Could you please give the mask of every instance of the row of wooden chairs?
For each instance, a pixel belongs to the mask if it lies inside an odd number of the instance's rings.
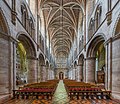
[[[49,80],[46,82],[34,83],[23,85],[25,86],[21,87],[17,90],[13,90],[13,98],[15,98],[19,99],[20,98],[25,99],[29,99],[31,97],[36,97],[38,100],[38,98],[45,99],[52,99],[52,97],[56,89],[57,85],[59,81],[60,80],[50,80],[49,82]]]
[[[79,99],[80,98],[84,99],[85,98],[90,99],[88,98],[92,99],[97,98],[97,99],[101,99],[105,98],[106,99],[110,99],[111,93],[111,91],[107,91],[104,89],[102,89],[98,86],[92,83],[93,84],[89,83],[81,82],[77,82],[73,80],[64,80],[64,83],[67,91],[70,98],[71,99],[75,98]]]

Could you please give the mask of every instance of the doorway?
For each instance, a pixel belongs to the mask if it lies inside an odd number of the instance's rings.
[[[61,72],[59,74],[59,79],[62,80],[64,79],[64,74],[65,73]]]

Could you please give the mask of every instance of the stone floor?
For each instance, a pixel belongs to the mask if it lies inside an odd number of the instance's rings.
[[[67,93],[62,80],[60,80],[60,81],[57,88],[53,98],[52,104],[68,104],[69,101]]]
[[[1,103],[4,104],[120,104],[120,103],[117,102],[113,100],[103,100],[105,99],[100,100],[96,99],[95,100],[89,99],[91,100],[86,99],[82,100],[83,99],[77,100],[73,99],[75,100],[69,100],[67,93],[62,80],[59,82],[59,83],[54,95],[52,101],[48,100],[38,100],[34,98],[28,99],[30,100],[26,100],[18,99],[20,100],[14,99],[9,101],[5,103]]]

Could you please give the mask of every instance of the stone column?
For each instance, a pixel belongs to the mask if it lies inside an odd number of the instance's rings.
[[[82,64],[77,66],[78,72],[78,81],[82,81],[83,79],[83,65]]]
[[[48,68],[48,73],[47,78],[48,76],[47,80],[50,80],[50,70],[49,72],[50,68]]]
[[[11,62],[12,64],[11,59],[12,55],[11,57],[12,54],[11,53],[11,47],[10,42],[8,38],[8,37],[1,33],[0,34],[0,95],[7,94],[9,94],[11,91]]]
[[[77,68],[73,69],[75,70],[75,79],[77,82],[78,76],[78,72]]]
[[[112,39],[111,38],[106,42],[105,46],[106,44],[106,63],[105,68],[106,66],[105,71],[105,86],[107,90],[112,90]]]
[[[111,62],[112,60],[111,64],[113,64],[110,66],[112,67],[111,70],[112,77],[111,75],[112,79],[111,77],[112,83],[112,94],[115,98],[120,99],[120,38],[115,38],[117,39],[112,41],[114,42],[111,42],[112,47],[111,45],[112,54],[111,52],[112,56],[111,58],[112,58]]]
[[[49,67],[46,66],[46,82],[49,78]]]
[[[54,80],[54,73],[52,69],[51,71],[51,76],[50,74],[52,80],[53,78]]]
[[[51,80],[51,69],[49,69],[49,80]]]
[[[46,66],[45,65],[41,65],[40,67],[41,75],[41,80],[42,82],[46,81]]]
[[[86,82],[90,82],[94,83],[95,81],[95,57],[88,57],[90,58],[86,58]]]
[[[74,67],[73,71],[73,75],[72,76],[74,81],[76,78],[76,71]]]
[[[106,58],[105,63],[105,88],[108,89],[108,57],[109,53],[108,46],[107,44],[105,48],[106,49],[105,53],[106,51],[106,55],[105,60]]]
[[[37,66],[37,59],[30,57],[28,57],[28,72],[27,81],[28,83],[32,83],[37,82],[37,78],[38,74],[36,73],[38,73]]]
[[[86,82],[86,59],[84,59],[84,61],[83,66],[84,64],[83,69],[83,82]]]
[[[13,42],[13,53],[12,51],[13,55],[13,63],[12,61],[13,67],[13,68],[12,72],[13,70],[12,74],[13,80],[12,78],[13,88],[11,89],[15,90],[16,88],[16,49],[17,43],[15,42]]]

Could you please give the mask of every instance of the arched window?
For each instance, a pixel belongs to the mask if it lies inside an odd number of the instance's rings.
[[[21,19],[22,23],[25,28],[26,30],[27,28],[28,16],[28,14],[26,6],[23,4],[21,6]]]
[[[89,24],[88,33],[88,40],[93,36],[94,32],[94,27],[95,29],[94,23],[94,19],[92,17]]]
[[[35,32],[34,23],[32,19],[33,18],[30,18],[29,25],[29,32],[32,37],[33,38],[34,38]]]
[[[100,25],[101,19],[102,6],[98,5],[98,6],[95,13],[95,30],[97,30]]]

